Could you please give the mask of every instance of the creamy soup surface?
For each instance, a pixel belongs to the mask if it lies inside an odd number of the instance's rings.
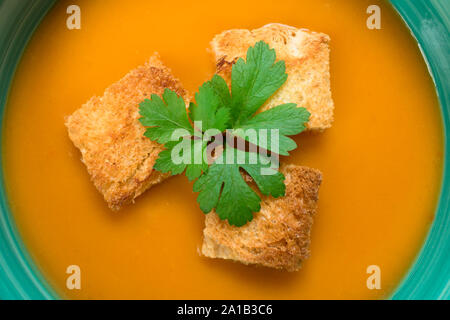
[[[30,42],[16,73],[6,112],[3,147],[5,180],[11,207],[21,235],[31,255],[42,272],[61,297],[69,298],[205,298],[218,299],[387,298],[398,285],[417,255],[433,217],[440,185],[443,151],[442,127],[434,87],[416,43],[400,19],[386,3],[377,1],[288,0],[230,1],[226,3],[206,1],[86,1],[60,1],[43,21]],[[63,119],[94,95],[101,95],[105,88],[142,63],[156,50],[189,91],[193,92],[215,72],[207,47],[215,34],[230,28],[257,28],[272,21],[326,33],[331,37],[331,86],[336,109],[333,127],[320,134],[301,134],[295,139],[299,146],[286,161],[319,169],[323,174],[319,204],[312,232],[312,255],[299,272],[292,273],[248,266],[221,260],[210,260],[199,255],[204,220],[191,185],[183,175],[169,179],[138,198],[135,204],[115,213],[110,211],[92,183],[76,149],[68,138]],[[381,6],[381,30],[368,30],[366,9],[371,3]],[[81,7],[81,30],[67,30],[67,7],[74,3]],[[81,290],[67,290],[66,284],[68,265],[78,265],[81,269]],[[378,265],[381,271],[381,289],[369,290],[367,286],[367,267]]]

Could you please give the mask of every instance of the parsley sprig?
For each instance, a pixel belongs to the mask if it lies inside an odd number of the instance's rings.
[[[203,213],[208,213],[214,209],[222,220],[228,220],[230,225],[241,226],[252,220],[253,213],[260,210],[260,198],[257,192],[248,185],[242,174],[246,172],[255,182],[261,194],[279,197],[285,194],[284,176],[278,171],[278,162],[274,168],[271,158],[271,154],[287,155],[298,146],[289,136],[298,134],[304,130],[310,115],[307,110],[292,103],[288,103],[277,106],[263,112],[257,113],[261,106],[283,85],[287,78],[284,61],[276,61],[276,53],[265,42],[261,41],[248,49],[246,60],[241,58],[232,66],[231,81],[231,91],[223,78],[217,75],[202,85],[195,97],[195,102],[191,102],[188,114],[183,99],[167,88],[161,97],[154,95],[140,103],[141,122],[146,128],[145,136],[164,145],[165,149],[160,153],[155,165],[156,170],[174,175],[185,173],[189,180],[195,180],[193,190],[199,193],[197,200]],[[250,144],[255,148],[240,148],[230,142],[219,144],[210,158],[207,151],[225,131],[234,137]],[[266,133],[272,130],[277,130],[276,142],[271,135]],[[255,137],[245,134],[249,130],[253,130]],[[178,160],[174,158],[174,154],[178,156]]]

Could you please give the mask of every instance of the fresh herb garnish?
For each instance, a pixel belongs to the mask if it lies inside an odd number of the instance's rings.
[[[196,180],[193,189],[199,193],[197,200],[203,213],[208,213],[214,209],[222,220],[228,220],[230,225],[241,226],[252,220],[253,213],[260,210],[260,196],[247,184],[242,175],[242,170],[251,176],[262,194],[277,197],[285,195],[284,177],[278,170],[278,155],[286,155],[298,145],[287,136],[297,134],[304,130],[310,114],[305,108],[297,108],[296,104],[288,103],[277,106],[255,115],[258,110],[283,84],[287,78],[284,61],[276,62],[276,52],[261,40],[248,50],[246,60],[240,59],[233,65],[231,77],[231,93],[224,79],[217,75],[202,85],[195,97],[195,102],[190,103],[188,115],[183,99],[167,88],[161,98],[155,94],[140,104],[141,123],[147,127],[145,136],[164,145],[166,149],[160,153],[155,165],[156,170],[174,175],[185,172],[189,180]],[[234,143],[240,139],[246,145]],[[222,139],[226,131],[225,144]]]
[[[231,225],[241,226],[252,220],[252,213],[260,211],[260,199],[256,192],[250,188],[241,175],[240,168],[246,171],[255,181],[261,193],[275,197],[279,197],[285,194],[284,176],[280,172],[269,168],[270,163],[264,165],[260,156],[255,164],[249,164],[248,159],[252,153],[230,147],[226,147],[224,151],[216,161],[210,167],[207,173],[202,175],[194,184],[194,192],[199,192],[198,201],[203,212],[207,213],[215,208],[217,213],[222,220],[227,219]],[[273,170],[272,174],[261,174],[261,168]],[[243,164],[239,164],[237,160],[239,156],[243,156],[245,160]],[[233,161],[225,161],[226,157],[231,157]]]

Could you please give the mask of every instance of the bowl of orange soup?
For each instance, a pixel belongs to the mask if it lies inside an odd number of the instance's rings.
[[[450,172],[448,167],[450,118],[449,19],[450,5],[440,1],[281,1],[232,1],[225,7],[209,1],[109,1],[75,1],[80,15],[79,26],[70,27],[71,1],[1,1],[0,6],[0,104],[2,112],[2,173],[0,227],[0,299],[420,299],[449,299],[450,218],[449,211]],[[330,83],[335,108],[333,126],[320,134],[304,133],[293,138],[299,146],[286,161],[291,164],[320,168],[323,175],[319,202],[311,235],[311,257],[295,272],[248,266],[228,261],[207,259],[200,255],[204,217],[197,204],[191,183],[181,176],[172,177],[139,197],[134,204],[112,213],[96,190],[80,160],[80,154],[68,137],[65,119],[94,95],[101,95],[106,88],[157,51],[188,91],[195,92],[215,71],[207,48],[214,35],[232,28],[254,29],[273,22],[324,32],[330,36]],[[373,13],[373,4],[379,9],[380,27],[371,27],[368,20]],[[74,272],[81,277],[79,286],[71,285]]]

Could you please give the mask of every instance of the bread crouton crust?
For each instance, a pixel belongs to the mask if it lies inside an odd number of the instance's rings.
[[[295,103],[300,107],[305,107],[312,114],[306,128],[321,131],[332,126],[334,105],[331,95],[330,84],[329,59],[329,35],[313,32],[306,29],[299,29],[285,25],[272,23],[255,30],[238,29],[228,30],[216,35],[211,43],[212,50],[216,64],[216,72],[223,77],[229,85],[231,78],[232,65],[240,58],[245,58],[248,48],[257,42],[263,40],[276,50],[278,60],[284,60],[288,77],[286,83],[261,107],[263,111],[275,106],[285,103]]]
[[[85,164],[95,186],[103,195],[110,208],[116,210],[131,202],[148,188],[164,180],[168,176],[153,169],[154,164],[163,146],[143,136],[145,129],[139,121],[139,103],[153,94],[162,95],[165,88],[171,89],[184,98],[188,97],[187,93],[181,85],[178,79],[174,78],[169,69],[163,65],[157,52],[144,64],[131,71],[120,80],[106,89],[102,97],[95,96],[72,114],[66,118],[66,124],[70,138],[81,153],[83,163]]]
[[[256,213],[252,221],[241,227],[230,226],[227,221],[221,220],[215,212],[207,214],[205,220],[204,239],[202,247],[202,254],[207,257],[214,258],[230,259],[247,264],[254,264],[291,271],[299,270],[302,261],[308,258],[310,254],[310,233],[314,215],[317,207],[318,193],[322,178],[320,171],[306,167],[290,165],[281,169],[285,176],[286,193],[284,197],[277,198],[262,196],[260,212]]]

